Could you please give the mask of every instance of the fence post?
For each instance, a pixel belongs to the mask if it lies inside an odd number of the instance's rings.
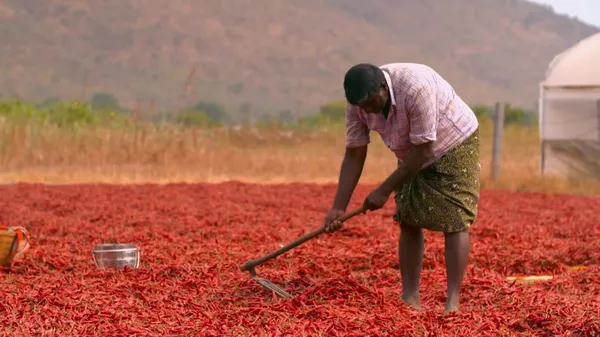
[[[505,104],[502,102],[496,102],[495,106],[494,123],[494,132],[492,152],[491,175],[492,181],[496,181],[500,173],[501,165],[502,141],[503,137],[504,121]]]

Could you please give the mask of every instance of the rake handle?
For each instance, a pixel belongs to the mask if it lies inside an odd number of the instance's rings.
[[[316,237],[325,232],[326,226],[323,226],[318,229],[304,235],[285,246],[267,255],[257,259],[248,261],[241,267],[241,271],[252,271],[255,267],[284,253]],[[362,206],[356,209],[355,209],[350,212],[345,214],[336,220],[339,221],[344,222],[357,215],[366,212],[366,208]]]

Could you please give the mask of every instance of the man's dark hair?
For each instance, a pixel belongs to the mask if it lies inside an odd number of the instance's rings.
[[[385,80],[383,72],[380,68],[372,64],[363,63],[352,66],[346,73],[344,79],[344,85],[345,95],[348,102],[353,105],[356,105],[359,101],[378,89]]]

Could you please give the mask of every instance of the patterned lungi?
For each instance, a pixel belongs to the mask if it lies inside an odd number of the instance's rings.
[[[479,128],[469,138],[420,172],[411,180],[407,182],[395,191],[396,211],[393,219],[402,225],[449,233],[462,231],[468,229],[474,221],[477,215],[480,187],[480,176],[481,168],[479,160]]]

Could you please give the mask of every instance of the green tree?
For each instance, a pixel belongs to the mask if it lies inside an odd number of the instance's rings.
[[[283,124],[290,124],[294,122],[294,117],[292,111],[288,109],[287,109],[279,112],[278,116],[278,120]]]
[[[204,112],[210,120],[212,120],[221,123],[228,121],[228,116],[225,109],[222,105],[216,103],[200,101],[193,106],[190,110]]]
[[[505,124],[519,124],[521,125],[526,123],[527,121],[528,115],[529,113],[523,109],[510,106],[509,104],[506,104],[505,109]]]
[[[176,115],[176,123],[186,126],[214,127],[220,125],[220,122],[213,119],[204,111],[193,110],[189,110]]]
[[[229,85],[229,90],[234,94],[238,94],[242,92],[244,87],[242,83],[236,83],[230,86]]]
[[[330,122],[339,122],[345,120],[345,114],[346,102],[342,100],[336,100],[321,106],[320,110],[318,114],[320,119],[329,121]]]
[[[248,124],[251,122],[252,116],[251,106],[249,103],[245,103],[240,106],[239,111],[239,122],[242,124]]]
[[[93,110],[107,110],[120,111],[120,104],[117,98],[113,94],[103,92],[99,92],[94,94],[90,100],[90,105]]]
[[[483,118],[488,118],[491,116],[489,107],[484,105],[476,105],[471,107],[477,118],[481,120]]]

